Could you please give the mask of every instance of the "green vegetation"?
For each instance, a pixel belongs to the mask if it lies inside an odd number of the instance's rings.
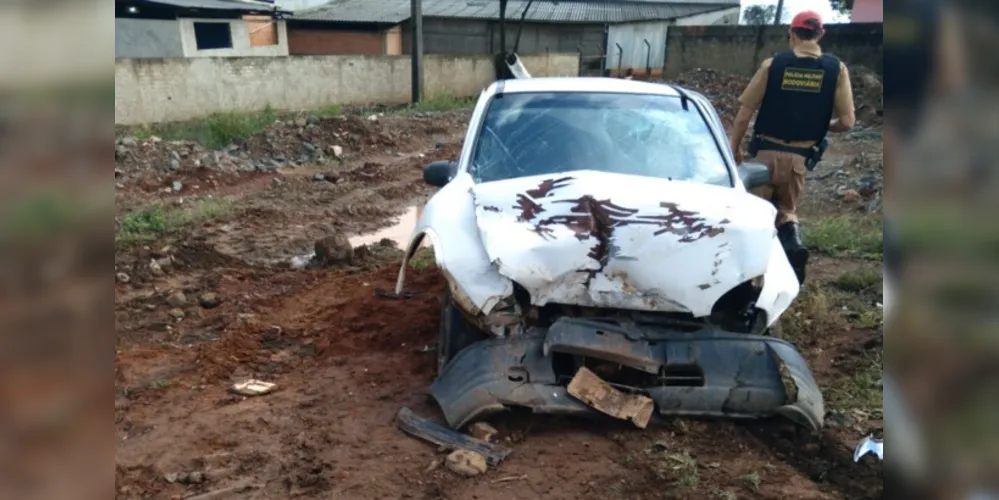
[[[409,261],[409,264],[412,269],[421,270],[428,269],[436,266],[436,259],[432,248],[426,248],[422,247],[417,249],[413,256]]]
[[[873,291],[877,288],[881,287],[883,280],[882,271],[868,268],[847,271],[840,275],[833,283],[838,289],[848,292],[860,292]]]
[[[203,119],[181,122],[164,123],[138,127],[129,131],[141,139],[156,136],[166,140],[187,140],[196,142],[209,149],[222,149],[237,140],[245,139],[263,130],[277,120],[279,116],[269,107],[263,111],[254,113],[215,113]]]
[[[812,251],[822,254],[838,257],[853,257],[877,260],[881,260],[883,252],[883,232],[880,221],[865,219],[848,215],[841,215],[832,217],[810,221],[803,225],[803,238],[805,243]]]
[[[162,205],[153,205],[133,210],[125,214],[120,218],[119,225],[115,240],[117,245],[127,245],[147,241],[151,241],[175,232],[185,227],[192,225],[220,219],[232,213],[232,206],[229,201],[218,199],[204,199],[192,203],[188,206],[172,208],[168,208]]]
[[[756,472],[752,472],[743,475],[738,478],[740,482],[744,483],[746,486],[754,492],[759,492],[761,484],[761,477]]]
[[[863,360],[855,368],[852,376],[840,381],[836,384],[825,388],[828,400],[827,407],[846,409],[858,409],[872,411],[881,410],[883,403],[883,392],[882,385],[883,367],[882,352],[878,350],[866,352],[863,356]]]

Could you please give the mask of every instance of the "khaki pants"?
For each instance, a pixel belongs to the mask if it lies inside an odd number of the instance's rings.
[[[803,156],[785,152],[766,150],[758,151],[754,161],[767,165],[770,173],[770,184],[752,189],[751,193],[773,202],[779,212],[775,224],[779,226],[787,222],[798,222],[797,207],[804,188],[804,181],[807,170]]]

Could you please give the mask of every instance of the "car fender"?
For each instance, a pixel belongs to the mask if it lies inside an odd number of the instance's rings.
[[[767,327],[772,326],[788,308],[800,290],[800,285],[783,249],[778,240],[774,238],[771,247],[769,262],[764,277],[764,283],[760,295],[757,300],[757,307],[766,312],[767,316]]]
[[[473,181],[467,172],[459,172],[447,185],[440,189],[426,204],[409,241],[399,273],[395,292],[400,295],[403,291],[408,263],[426,237],[430,238],[437,265],[444,275],[455,300],[470,315],[488,315],[495,306],[513,293],[513,285],[509,279],[500,275],[490,261],[482,242],[476,219],[473,197],[470,191]]]

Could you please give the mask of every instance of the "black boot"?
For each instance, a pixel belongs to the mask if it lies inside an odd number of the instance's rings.
[[[787,222],[778,227],[778,238],[785,252],[790,264],[796,275],[800,285],[804,283],[807,263],[809,258],[809,252],[802,242],[800,232],[800,228],[797,222]]]

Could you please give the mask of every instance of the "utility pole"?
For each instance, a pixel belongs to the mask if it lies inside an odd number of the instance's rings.
[[[413,104],[420,102],[422,98],[423,76],[423,30],[422,7],[422,0],[411,0],[411,26],[412,30],[411,51],[411,99]]]
[[[778,0],[773,25],[779,25],[782,17],[783,10],[784,0]]]

